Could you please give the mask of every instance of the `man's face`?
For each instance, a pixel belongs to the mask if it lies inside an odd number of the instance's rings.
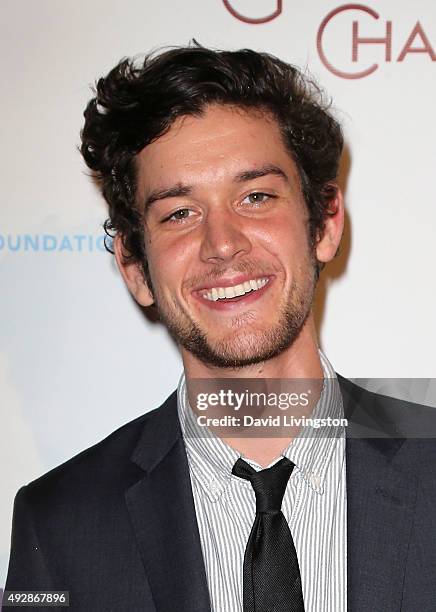
[[[201,117],[185,117],[177,120],[168,132],[138,154],[138,204],[145,208],[145,245],[153,295],[163,321],[181,346],[204,362],[219,367],[240,367],[260,362],[278,355],[293,343],[303,326],[310,311],[315,284],[315,255],[310,251],[308,239],[308,213],[301,191],[297,168],[283,142],[277,123],[265,115],[224,106],[210,106]]]

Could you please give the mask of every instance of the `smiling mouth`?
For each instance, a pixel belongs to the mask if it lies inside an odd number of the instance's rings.
[[[204,299],[214,302],[220,300],[224,301],[233,299],[244,295],[248,293],[257,291],[265,286],[269,282],[269,278],[265,277],[260,277],[262,278],[250,279],[242,283],[231,286],[223,287],[214,287],[208,290],[204,290],[201,294]]]

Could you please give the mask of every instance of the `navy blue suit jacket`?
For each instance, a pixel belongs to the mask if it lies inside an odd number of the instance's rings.
[[[6,588],[10,590],[69,590],[71,611],[181,612],[206,612],[211,610],[185,449],[177,415],[176,396],[174,392],[161,407],[125,425],[104,440],[21,489],[15,499],[11,556]],[[436,440],[400,437],[401,422],[413,412],[423,422],[431,410],[382,397],[362,390],[340,376],[346,416],[350,419],[346,443],[348,536],[348,610],[354,612],[436,612]]]

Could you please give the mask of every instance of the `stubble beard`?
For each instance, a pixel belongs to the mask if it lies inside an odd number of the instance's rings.
[[[304,280],[299,285],[294,278],[287,297],[281,305],[277,322],[269,329],[255,330],[247,329],[251,322],[246,319],[254,318],[250,311],[232,320],[233,331],[229,333],[230,339],[212,341],[206,332],[182,310],[179,304],[174,302],[171,306],[154,291],[155,301],[162,321],[177,344],[181,346],[207,365],[223,369],[237,369],[261,363],[278,356],[292,345],[298,337],[310,313],[316,284],[316,267],[312,257]]]

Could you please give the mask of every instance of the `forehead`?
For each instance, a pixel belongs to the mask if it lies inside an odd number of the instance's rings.
[[[185,116],[176,120],[167,133],[143,149],[137,156],[138,180],[138,190],[142,192],[163,184],[179,182],[211,182],[223,180],[236,174],[242,169],[272,164],[282,167],[287,174],[296,175],[297,171],[292,158],[284,143],[278,124],[271,116],[258,110],[248,110],[226,106],[209,106],[201,116]]]

